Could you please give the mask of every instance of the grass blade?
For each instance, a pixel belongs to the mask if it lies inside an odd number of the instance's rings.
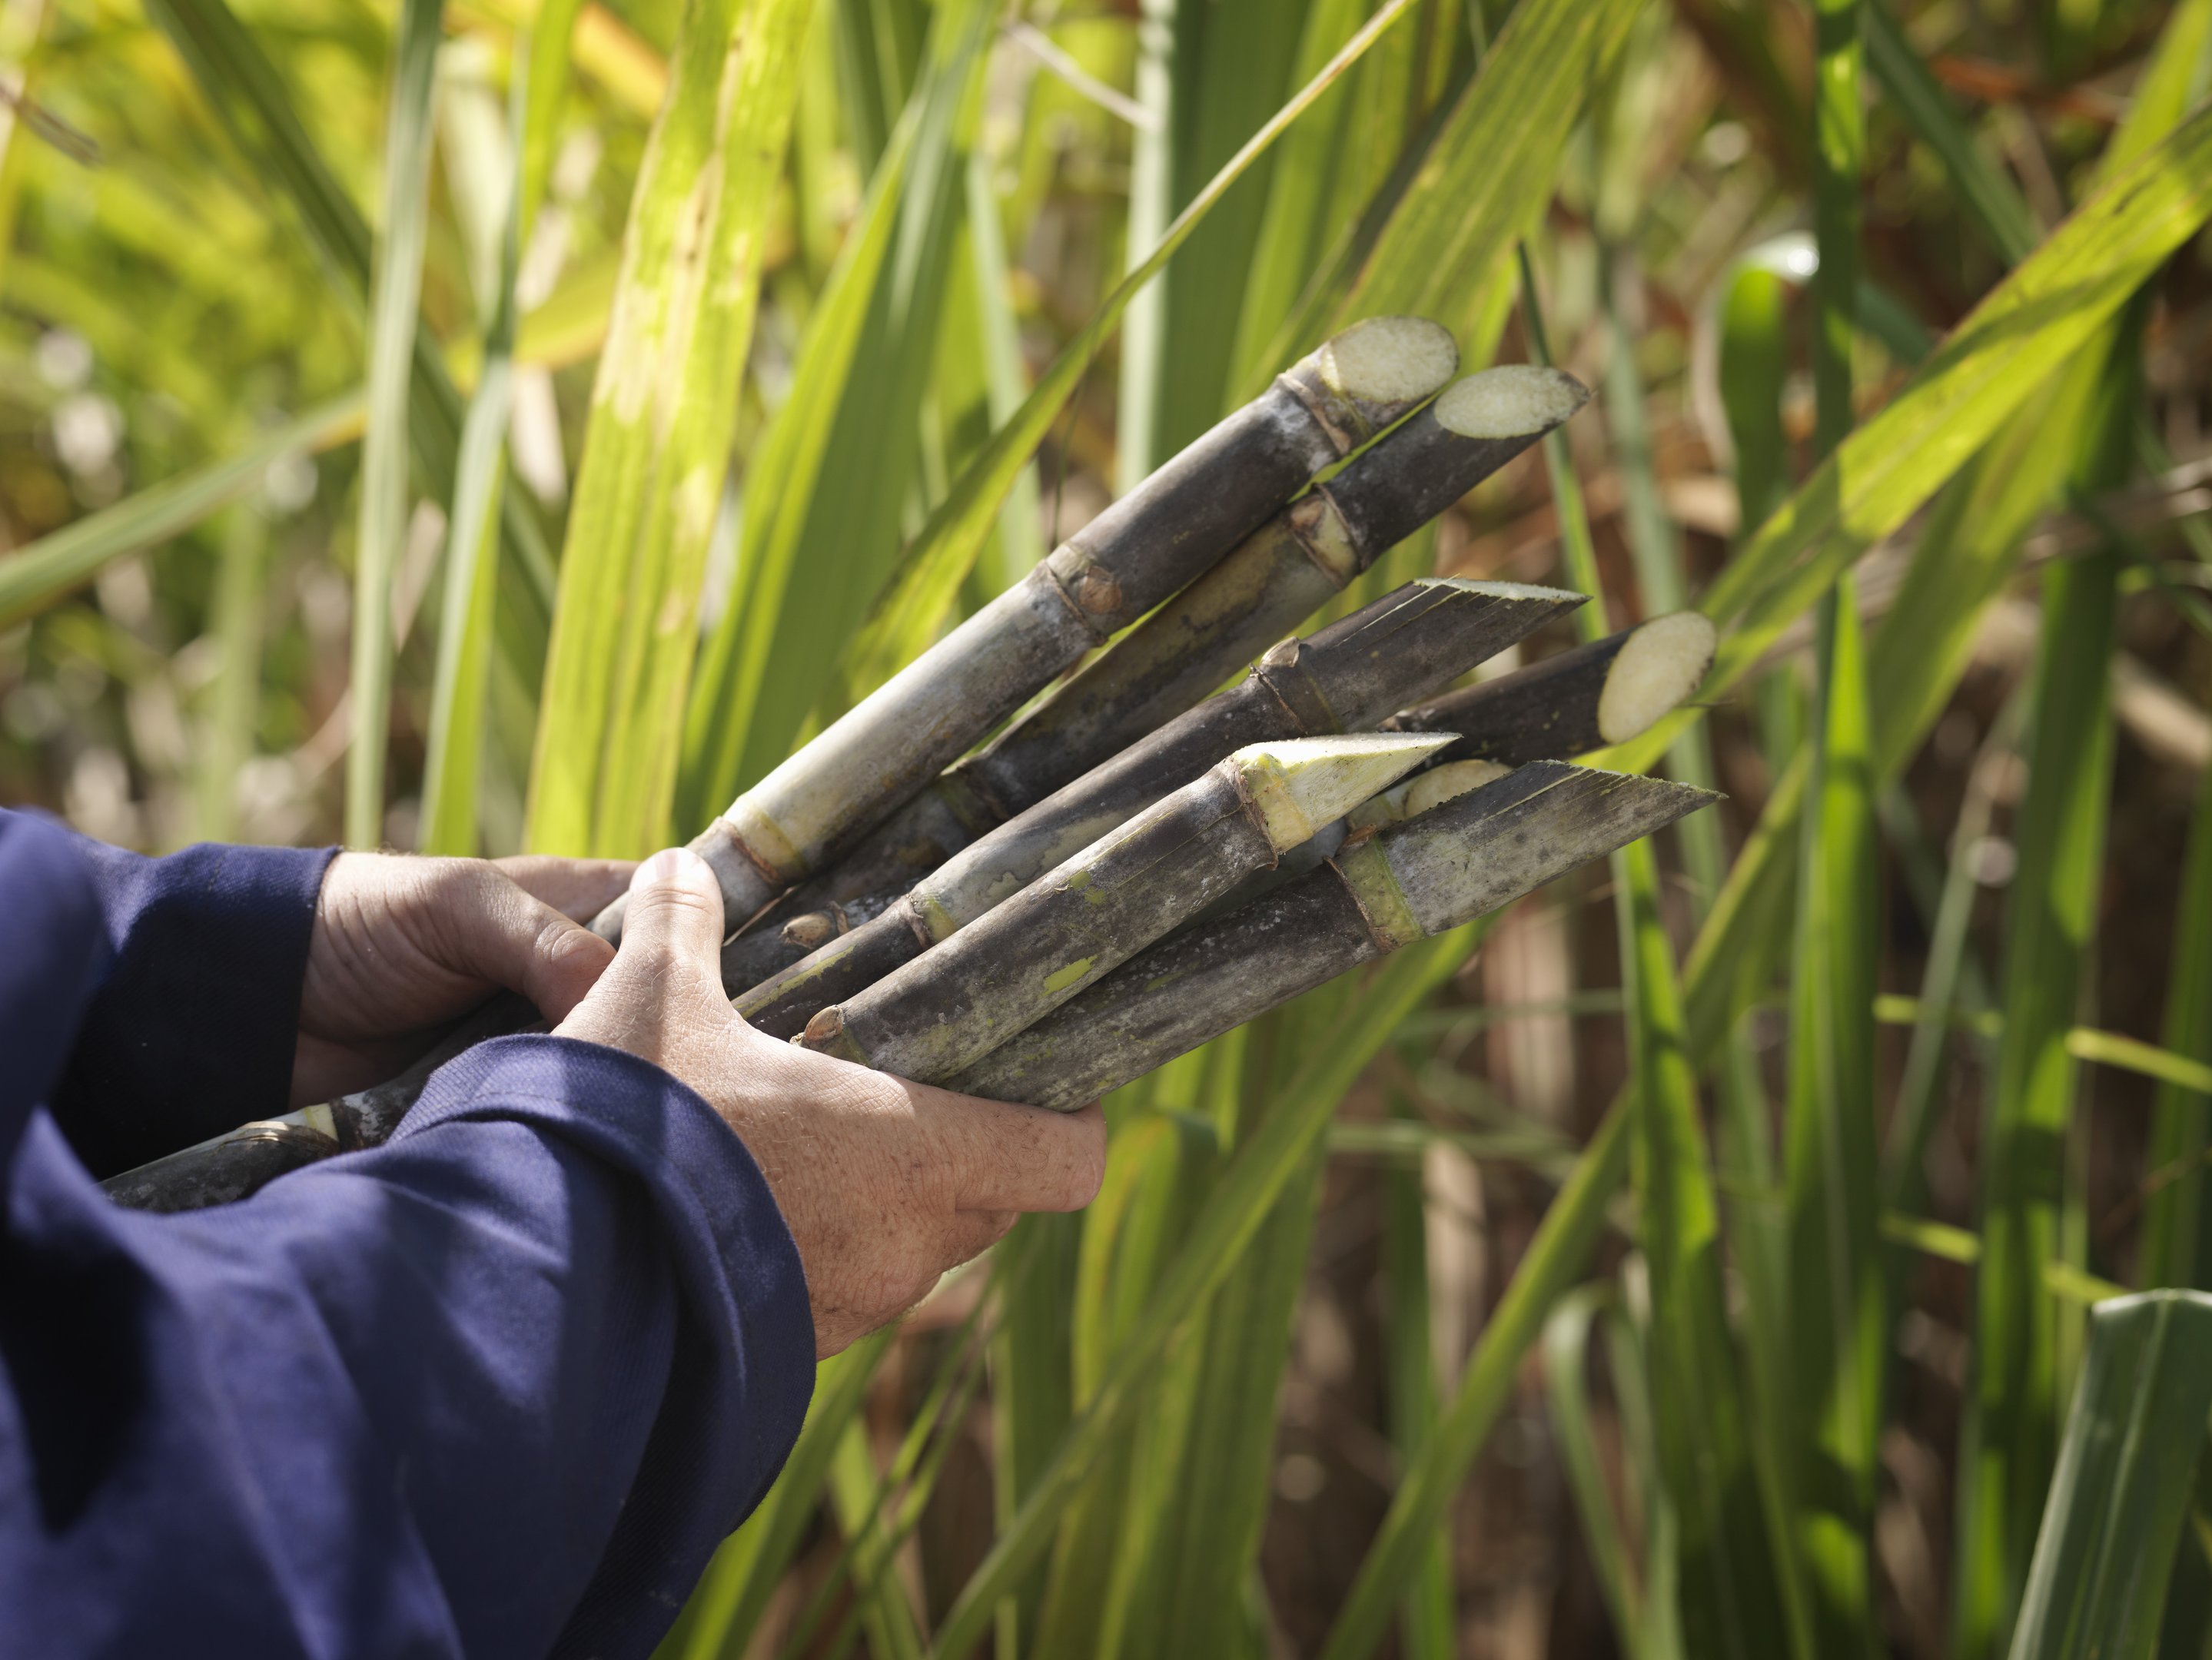
[[[2212,1403],[2212,1297],[2169,1289],[2103,1302],[2092,1311],[2087,1359],[2051,1482],[2010,1652],[2014,1660],[2051,1660],[2092,1655],[2115,1660],[2146,1660],[2156,1651],[2167,1579],[2182,1535]]]
[[[369,228],[305,131],[274,64],[222,0],[149,0],[146,15],[173,44],[258,178],[272,183],[289,201],[346,301],[366,310],[370,292],[372,240]],[[418,321],[413,348],[409,437],[422,494],[441,502],[452,499],[462,404],[434,336]],[[501,638],[521,679],[534,685],[542,666],[538,655],[554,589],[553,566],[532,520],[512,500],[502,509],[502,592],[520,627],[503,630]]]
[[[1479,923],[1409,946],[1391,957],[1366,981],[1316,1051],[1319,1057],[1288,1083],[1273,1114],[1244,1145],[1211,1195],[1158,1289],[1114,1353],[1110,1364],[1029,1499],[963,1590],[938,1633],[933,1654],[964,1656],[986,1630],[997,1603],[1045,1548],[1060,1511],[1131,1409],[1143,1398],[1142,1381],[1176,1334],[1223,1280],[1260,1230],[1270,1208],[1324,1132],[1337,1101],[1397,1025],[1460,964],[1479,937]],[[1395,1585],[1383,1604],[1383,1619],[1399,1597]]]
[[[1659,1456],[1679,1528],[1682,1633],[1688,1653],[1751,1656],[1786,1627],[1760,1498],[1753,1476],[1738,1359],[1726,1316],[1718,1210],[1698,1110],[1694,1071],[1685,1047],[1673,955],[1659,916],[1657,866],[1648,843],[1634,843],[1615,855],[1635,1113],[1633,1164],[1642,1204],[1644,1250],[1651,1276],[1652,1323],[1648,1337]]]
[[[1431,1320],[1431,1286],[1427,1267],[1427,1213],[1422,1164],[1417,1159],[1409,1169],[1391,1168],[1384,1172],[1382,1256],[1388,1297],[1386,1326],[1387,1426],[1403,1468],[1417,1463],[1437,1418],[1437,1371]],[[1451,1660],[1455,1634],[1449,1531],[1445,1528],[1432,1539],[1401,1608],[1401,1642],[1407,1660]],[[1402,1098],[1394,1104],[1401,1121],[1415,1116]]]
[[[2117,176],[2056,230],[2031,258],[1988,295],[1910,378],[1886,407],[1860,427],[1767,522],[1707,593],[1701,607],[1718,621],[1734,622],[1702,695],[1713,697],[1743,678],[1788,623],[1875,542],[1893,532],[2019,409],[2212,213],[2212,108],[2199,112]],[[1675,714],[1610,757],[1605,764],[1638,770],[1664,752],[1696,710]]]
[[[890,583],[875,599],[861,633],[846,648],[844,678],[851,684],[861,678],[854,665],[907,661],[918,643],[932,638],[988,538],[1006,494],[1134,298],[1257,159],[1413,4],[1413,0],[1389,0],[1325,67],[1261,127],[1176,216],[1152,252],[1121,280],[1054,361],[1012,418],[1000,427],[908,548]]]
[[[516,285],[522,246],[544,192],[552,162],[554,126],[567,86],[570,36],[582,0],[550,0],[531,26],[518,34],[508,93],[515,153],[480,369],[463,425],[448,527],[446,573],[423,772],[420,846],[422,852],[467,856],[480,851],[477,820],[487,733],[487,702],[496,632],[498,527],[507,463],[506,436],[512,409],[514,363],[520,321]]]
[[[442,0],[405,0],[392,52],[392,76],[386,130],[384,222],[374,259],[369,308],[369,366],[356,549],[350,686],[351,733],[347,758],[344,828],[348,845],[374,849],[383,839],[384,787],[393,665],[392,587],[407,520],[410,386],[427,225],[431,94],[441,31]]]
[[[2109,689],[2119,560],[2105,551],[2055,567],[2045,576],[2045,626],[2030,720],[2030,782],[2019,821],[2021,860],[2002,970],[2005,1028],[1987,1119],[1981,1203],[1984,1251],[1976,1285],[1976,1385],[1961,1460],[1961,1493],[1954,1621],[1960,1660],[1996,1652],[2011,1627],[2053,1460],[2067,1376],[2068,1323],[2039,1282],[2043,1262],[2067,1259],[2062,1216],[2077,1069],[2064,1039],[2074,1021],[2101,876],[2112,745]],[[2110,373],[2098,428],[2110,453],[2136,384],[2124,362]],[[2084,471],[2098,481],[2094,453]]]
[[[1639,10],[1642,0],[1528,0],[1517,8],[1436,135],[1371,245],[1311,289],[1262,362],[1279,361],[1295,341],[1321,336],[1359,317],[1401,312],[1436,317],[1465,336],[1515,279],[1499,263],[1526,234],[1552,192],[1562,155],[1589,88],[1600,84]],[[1474,345],[1472,337],[1465,368],[1480,367]]]
[[[1321,1660],[1360,1660],[1380,1646],[1392,1615],[1482,1443],[1510,1397],[1520,1362],[1553,1309],[1582,1276],[1604,1223],[1606,1207],[1628,1172],[1632,1112],[1617,1102],[1591,1139],[1569,1181],[1556,1195],[1493,1313],[1429,1444],[1428,1454],[1401,1485],[1322,1652]]]
[[[1861,0],[1860,20],[1867,63],[1887,94],[1917,136],[1934,151],[1949,176],[1954,192],[2006,265],[2014,265],[2027,256],[2039,239],[2039,229],[2018,187],[1989,159],[1952,105],[1952,101],[1881,0]]]
[[[892,1325],[870,1335],[842,1353],[818,1365],[814,1390],[802,1430],[774,1487],[751,1517],[719,1549],[659,1652],[669,1660],[726,1660],[743,1654],[768,1611],[770,1598],[814,1515],[842,1434],[863,1408],[868,1383],[897,1332]]]
[[[720,496],[757,302],[765,229],[779,179],[792,117],[811,0],[688,0],[672,59],[670,92],[653,129],[625,235],[624,270],[593,392],[593,409],[570,519],[532,775],[527,841],[539,850],[623,854],[641,853],[665,840],[674,791],[705,558]]]
[[[750,470],[738,545],[745,551],[727,607],[716,625],[689,704],[682,824],[700,824],[784,757],[807,713],[831,684],[839,651],[892,564],[917,455],[916,427],[933,366],[964,192],[967,146],[961,111],[972,99],[994,9],[980,0],[939,11],[924,74],[871,182],[866,210],[816,308],[788,398]]]
[[[2152,1181],[2157,1183],[2148,1204],[2137,1280],[2144,1285],[2212,1288],[2212,1207],[2206,1205],[2207,1150],[2212,1144],[2212,1114],[2181,1079],[2166,1080],[2158,1093],[2146,1163]],[[2208,769],[2198,790],[2179,896],[2163,1033],[2164,1049],[2175,1056],[2212,1068],[2212,769]]]
[[[5,629],[52,606],[90,581],[111,562],[178,538],[259,487],[271,465],[292,454],[324,448],[357,430],[365,405],[358,392],[329,401],[271,429],[232,455],[148,488],[77,520],[0,558],[0,629]]]

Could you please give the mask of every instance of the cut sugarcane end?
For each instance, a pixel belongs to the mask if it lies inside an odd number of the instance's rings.
[[[1279,853],[1303,843],[1457,739],[1451,734],[1393,735],[1363,734],[1286,740],[1245,746],[1229,757],[1249,798],[1255,804],[1273,845]]]
[[[1588,596],[1571,591],[1538,585],[1506,581],[1461,577],[1431,577],[1417,579],[1410,587],[1423,588],[1451,587],[1497,599],[1529,600],[1578,606],[1588,602]]]
[[[1319,365],[1325,382],[1340,394],[1363,403],[1410,407],[1432,396],[1456,372],[1458,349],[1449,332],[1431,319],[1409,316],[1387,316],[1364,319],[1328,340],[1318,350]]]
[[[1457,435],[1474,439],[1510,439],[1542,434],[1561,424],[1589,401],[1590,391],[1571,375],[1534,364],[1498,366],[1457,381],[1444,391],[1433,407],[1437,423]]]
[[[1712,666],[1717,635],[1712,622],[1699,612],[1685,611],[1655,618],[1633,630],[1612,664],[1600,696],[1597,717],[1600,735],[1607,745],[1623,743],[1640,734],[1688,697]]]
[[[1443,764],[1417,776],[1406,786],[1401,816],[1410,818],[1506,775],[1512,769],[1489,759],[1473,759]]]

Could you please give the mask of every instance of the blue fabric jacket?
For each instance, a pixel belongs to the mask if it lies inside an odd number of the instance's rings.
[[[763,1179],[738,1140],[696,1094],[651,1064],[599,1046],[532,1036],[486,1043],[443,1068],[390,1144],[290,1175],[242,1204],[169,1218],[118,1210],[94,1180],[285,1107],[313,906],[329,853],[202,847],[155,861],[93,844],[41,819],[0,812],[0,1656],[643,1657],[666,1629],[715,1546],[757,1502],[794,1440],[812,1387],[813,1335],[799,1257]]]

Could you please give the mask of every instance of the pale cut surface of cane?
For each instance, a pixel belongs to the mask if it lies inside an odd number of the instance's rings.
[[[1661,616],[1626,631],[1577,647],[1522,669],[1405,709],[1379,724],[1386,731],[1454,731],[1462,735],[1444,760],[1490,759],[1510,767],[1537,758],[1565,758],[1630,740],[1681,704],[1701,684],[1713,660],[1717,636],[1712,623],[1699,612],[1682,611]]]
[[[1430,578],[1407,585],[1308,638],[1286,640],[1270,650],[1240,685],[1216,696],[963,850],[883,913],[734,1000],[741,1014],[775,1037],[793,1037],[819,1009],[846,1000],[957,931],[1072,854],[1246,744],[1368,728],[1401,702],[1433,690],[1583,600],[1577,594],[1518,584]]]
[[[1048,873],[950,939],[842,1005],[820,1010],[798,1041],[805,1046],[929,1083],[976,1061],[1166,933],[1449,743],[1449,737],[1360,736],[1287,740],[1245,747]]]
[[[1457,350],[1447,331],[1424,318],[1370,318],[1331,339],[1278,377],[1267,392],[1194,442],[737,800],[690,844],[716,873],[732,925],[745,920],[866,832],[1061,672],[1208,569],[1322,471],[1355,451],[1447,384],[1457,366]],[[618,899],[595,920],[594,928],[617,939],[625,902]]]
[[[770,906],[725,947],[723,981],[733,998],[878,914],[895,898],[967,845],[1195,705],[1396,545],[1588,403],[1588,390],[1565,373],[1518,365],[1488,369],[1459,381],[1267,522],[1227,556],[980,751],[954,764],[828,869]]]
[[[1718,798],[1709,792],[1664,781],[1539,761],[1352,843],[1330,862],[1231,914],[1182,931],[1136,956],[1085,993],[945,1082],[956,1091],[1065,1110],[1079,1107],[1346,970],[1489,912]]]

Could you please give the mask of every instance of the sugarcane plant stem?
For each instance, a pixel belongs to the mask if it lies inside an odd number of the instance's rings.
[[[1209,568],[1326,467],[1350,454],[1437,392],[1456,368],[1456,350],[1447,331],[1422,318],[1378,318],[1355,325],[1285,371],[1262,395],[1211,429],[738,798],[690,844],[717,873],[729,918],[748,919],[872,828],[1054,678]],[[593,923],[608,939],[618,939],[624,901],[617,899]]]
[[[1091,988],[945,1081],[951,1089],[1059,1110],[1075,1109],[1340,974],[1413,941],[1471,921],[1716,799],[1711,793],[1664,781],[1536,761],[1420,814],[1354,839],[1328,864],[1228,915],[1181,932],[1140,952]]]
[[[724,984],[734,997],[869,920],[957,851],[1194,706],[1403,539],[1582,407],[1589,395],[1571,375],[1514,364],[1463,379],[1252,533],[1238,547],[979,752],[954,764],[827,870],[768,907],[732,939],[724,953]]]
[[[1713,624],[1699,612],[1684,611],[1663,615],[1626,631],[1589,642],[1528,666],[1407,708],[1380,723],[1381,730],[1407,732],[1454,731],[1463,735],[1442,762],[1482,759],[1513,767],[1538,758],[1567,758],[1630,740],[1680,705],[1703,680],[1713,660],[1717,637]]]
[[[818,1010],[850,998],[983,915],[1050,868],[1247,744],[1364,729],[1401,702],[1430,693],[1581,601],[1579,595],[1522,585],[1442,579],[1410,583],[1308,638],[1286,640],[1271,649],[1241,684],[1212,697],[957,854],[889,909],[735,1000],[741,1014],[775,1037],[796,1036]]]
[[[969,926],[847,1002],[818,1011],[799,1041],[810,1047],[924,1082],[937,1081],[972,1063],[1261,870],[1452,741],[1439,736],[1362,736],[1297,739],[1247,746],[1083,849]]]

